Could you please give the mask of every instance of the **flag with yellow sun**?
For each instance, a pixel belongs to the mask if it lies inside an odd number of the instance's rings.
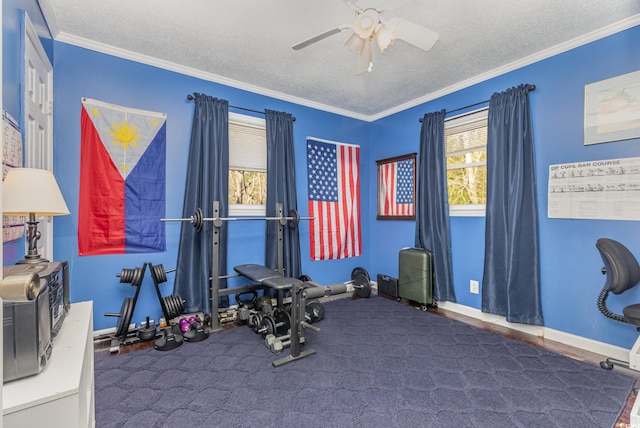
[[[164,223],[159,220],[164,217],[165,207],[166,118],[166,114],[134,109],[83,98],[81,114],[80,181],[78,227],[78,246],[80,255],[114,254],[160,252],[166,250]]]

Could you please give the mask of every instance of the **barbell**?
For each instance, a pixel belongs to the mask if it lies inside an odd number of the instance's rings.
[[[197,208],[192,216],[188,218],[161,218],[160,221],[167,222],[179,221],[180,222],[190,222],[198,232],[201,230],[205,221],[212,221],[216,227],[220,227],[226,221],[279,221],[282,226],[287,225],[291,228],[296,228],[301,220],[313,220],[315,217],[301,217],[298,212],[294,209],[289,210],[288,216],[276,217],[223,217],[205,218],[201,208]]]

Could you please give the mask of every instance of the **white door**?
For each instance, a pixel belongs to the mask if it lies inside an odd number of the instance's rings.
[[[25,167],[53,170],[53,68],[28,17],[25,14],[25,45],[24,62],[25,66],[24,87],[24,139]],[[38,253],[46,259],[53,260],[53,222],[52,217],[38,217],[38,230],[41,236],[38,242]]]

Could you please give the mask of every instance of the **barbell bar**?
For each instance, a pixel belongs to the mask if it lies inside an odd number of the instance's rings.
[[[224,221],[256,221],[279,221],[282,226],[287,225],[291,228],[296,228],[301,220],[314,220],[316,217],[301,217],[298,212],[294,209],[289,210],[288,216],[278,217],[225,217],[205,218],[201,208],[197,208],[193,215],[188,218],[161,218],[160,221],[169,222],[175,221],[186,222],[190,222],[197,231],[201,231],[204,221],[212,221],[216,227],[220,227]]]

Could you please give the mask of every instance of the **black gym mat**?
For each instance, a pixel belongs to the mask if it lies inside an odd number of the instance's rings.
[[[247,327],[239,327],[213,334],[204,342],[186,343],[172,351],[162,352],[152,349],[95,361],[96,427],[204,427],[225,426],[242,427],[498,427],[612,427],[623,408],[635,379],[615,370],[609,371],[518,341],[373,295],[370,299],[342,299],[325,303],[325,318],[315,325],[323,330],[319,333],[308,331],[305,347],[312,347],[318,353],[276,368],[270,363],[288,353],[276,355],[264,346],[262,338]]]

